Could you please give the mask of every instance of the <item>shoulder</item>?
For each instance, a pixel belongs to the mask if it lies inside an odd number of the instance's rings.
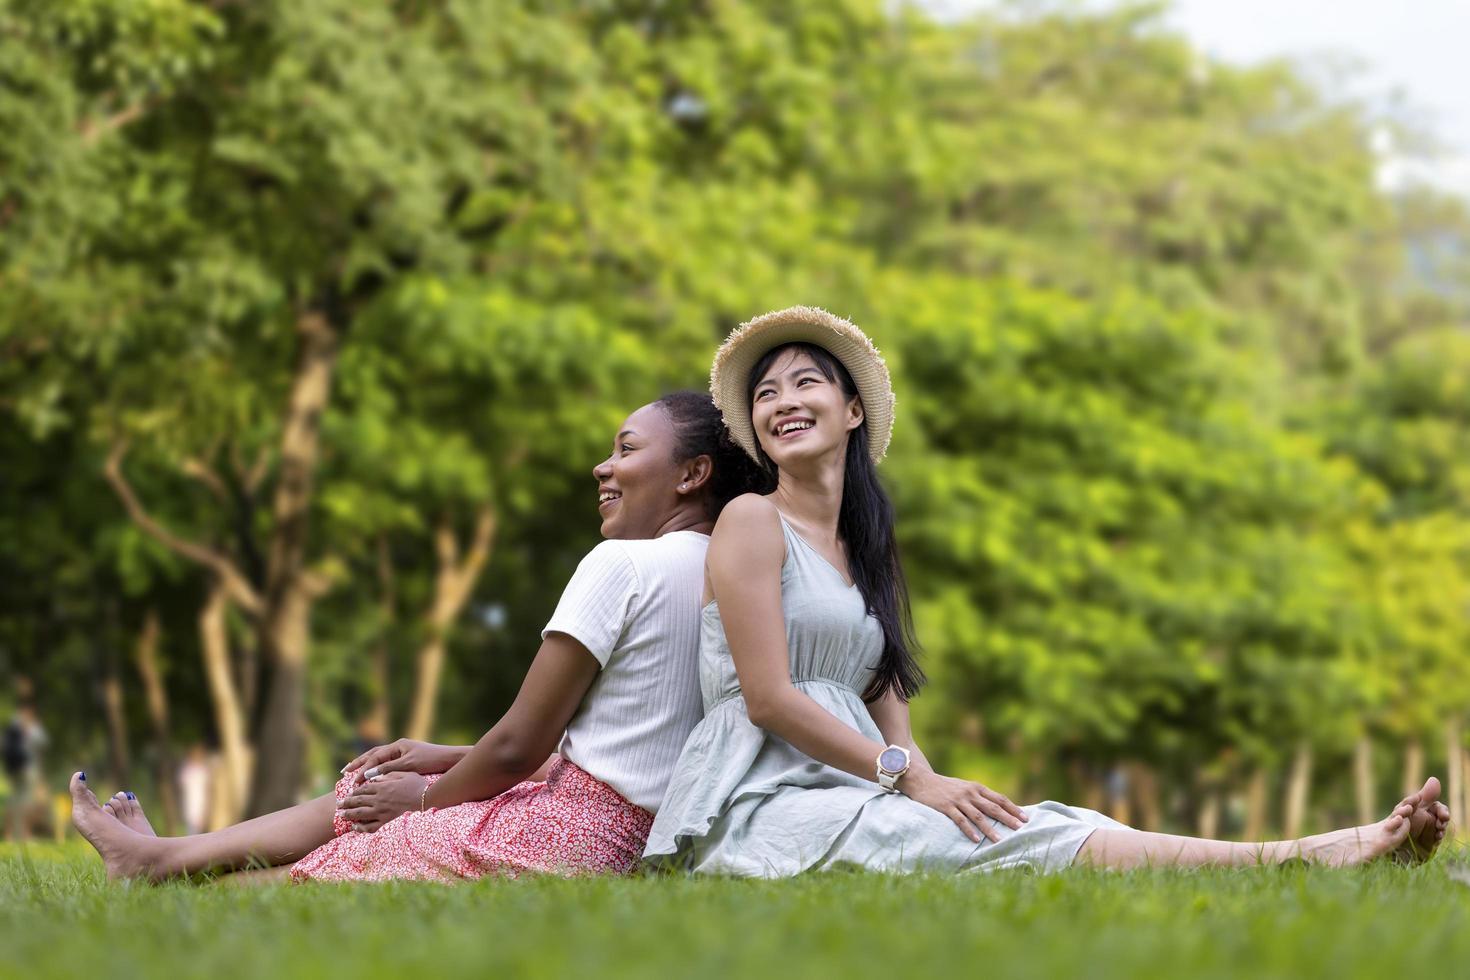
[[[616,545],[621,558],[640,575],[671,569],[679,569],[691,563],[698,567],[702,562],[710,540],[706,535],[685,533],[673,533],[650,539],[606,541],[599,548]]]
[[[775,505],[769,497],[754,493],[746,493],[735,498],[725,505],[716,523],[716,535],[720,533],[721,529],[737,529],[748,532],[773,531],[779,532],[779,514]]]
[[[601,542],[590,551],[579,564],[575,578],[595,582],[637,583],[638,577],[636,564],[626,542],[608,539]]]
[[[752,493],[739,496],[725,506],[716,524],[710,546],[712,555],[738,555],[743,561],[770,556],[779,561],[784,557],[784,539],[781,531],[779,514],[774,504],[768,497]]]
[[[583,564],[625,564],[631,561],[627,542],[614,539],[601,540],[582,560]]]

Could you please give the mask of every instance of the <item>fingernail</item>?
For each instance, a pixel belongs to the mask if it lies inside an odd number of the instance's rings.
[[[79,779],[84,782],[88,779],[85,771],[79,772]]]
[[[137,798],[134,792],[130,791],[126,795],[129,800],[136,801]]]

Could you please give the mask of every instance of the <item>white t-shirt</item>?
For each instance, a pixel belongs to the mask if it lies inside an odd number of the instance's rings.
[[[697,670],[704,563],[710,537],[694,531],[678,531],[650,540],[607,540],[597,546],[580,563],[542,634],[559,631],[579,641],[603,666],[566,730],[558,753],[651,814],[656,811],[685,740],[703,715]]]

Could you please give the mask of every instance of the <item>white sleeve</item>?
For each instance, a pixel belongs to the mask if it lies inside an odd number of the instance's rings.
[[[542,639],[550,632],[565,633],[578,641],[605,667],[635,610],[641,589],[636,571],[623,546],[618,541],[603,541],[583,559],[566,587],[550,620],[542,631]]]

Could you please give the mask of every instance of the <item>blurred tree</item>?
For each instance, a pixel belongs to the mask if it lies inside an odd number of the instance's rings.
[[[256,714],[254,748],[271,763],[256,767],[250,810],[258,813],[294,802],[302,773],[303,697],[312,608],[341,566],[337,555],[309,538],[338,361],[360,317],[402,282],[478,269],[482,240],[503,233],[517,213],[571,208],[579,160],[576,136],[596,124],[586,113],[592,63],[561,20],[471,3],[444,10],[370,10],[340,2],[209,7],[179,1],[147,7],[105,1],[64,8],[16,1],[4,11],[6,35],[23,38],[30,51],[11,71],[33,96],[4,110],[38,135],[15,152],[56,161],[43,168],[15,158],[6,190],[9,342],[36,361],[26,407],[33,427],[68,409],[62,396],[87,375],[104,374],[92,421],[98,437],[112,443],[107,474],[136,524],[175,554],[208,570],[216,583],[203,616],[213,661],[224,662],[225,603],[250,618],[263,672]],[[121,466],[127,445],[147,442],[152,459],[204,483],[218,508],[191,528],[176,528],[133,490]],[[441,640],[484,562],[494,515],[479,511],[465,561],[459,561],[450,511],[435,521],[444,585],[428,622]],[[257,677],[247,662],[235,697],[218,673],[219,704],[250,708]],[[420,729],[430,724],[436,640],[423,653]],[[231,547],[207,543],[228,530]],[[224,708],[222,728],[240,728]]]
[[[1099,772],[1126,758],[1166,767],[1178,779],[1232,745],[1262,765],[1278,762],[1283,747],[1331,730],[1357,698],[1337,654],[1367,626],[1350,615],[1350,577],[1333,532],[1359,509],[1360,487],[1350,468],[1327,466],[1310,440],[1285,434],[1257,407],[1250,362],[1231,352],[1212,317],[1185,317],[1126,294],[1097,304],[1019,287],[987,287],[934,277],[907,287],[892,283],[878,319],[903,368],[905,417],[924,434],[924,445],[897,457],[890,475],[905,520],[902,531],[936,675],[936,703],[925,706],[929,730],[964,729],[966,716],[979,711],[1005,747],[1077,759]]]
[[[618,418],[662,389],[698,383],[716,340],[750,314],[796,302],[824,304],[869,326],[892,357],[902,413],[889,471],[935,683],[920,705],[927,726],[958,761],[979,742],[1060,772],[1128,772],[1137,786],[1250,774],[1264,806],[1267,768],[1292,760],[1287,823],[1302,821],[1314,772],[1357,740],[1423,733],[1460,689],[1463,615],[1448,628],[1467,562],[1453,542],[1462,419],[1451,342],[1418,365],[1401,341],[1463,319],[1464,210],[1438,197],[1380,193],[1366,136],[1378,121],[1329,99],[1287,65],[1241,68],[1209,60],[1165,27],[1157,3],[1061,14],[1015,9],[953,25],[878,0],[397,4],[0,1],[0,402],[6,509],[0,625],[6,659],[57,678],[115,677],[110,703],[89,683],[56,688],[57,703],[113,704],[114,723],[216,731],[243,801],[252,751],[272,761],[255,769],[254,810],[294,801],[306,743],[333,752],[365,714],[383,731],[474,733],[516,680],[556,590],[594,538],[587,474]],[[132,650],[156,608],[164,670],[139,674],[148,711],[129,710],[119,649]],[[165,720],[153,707],[162,683],[179,711]],[[190,710],[194,691],[209,691],[209,720]]]
[[[1470,537],[1466,531],[1470,510],[1470,333],[1453,328],[1412,334],[1396,344],[1350,386],[1319,405],[1316,422],[1334,450],[1348,456],[1380,482],[1386,491],[1372,528],[1359,528],[1350,540],[1359,553],[1364,604],[1380,618],[1372,646],[1358,652],[1381,709],[1369,722],[1405,743],[1405,783],[1420,779],[1423,771],[1423,740],[1437,727],[1443,734],[1452,807],[1468,806],[1463,742],[1464,708],[1470,692]]]

